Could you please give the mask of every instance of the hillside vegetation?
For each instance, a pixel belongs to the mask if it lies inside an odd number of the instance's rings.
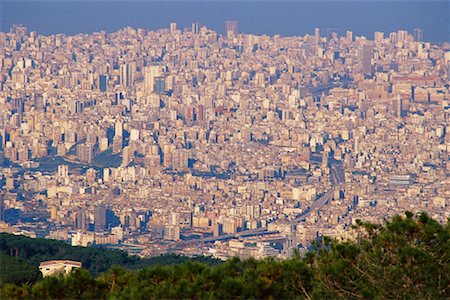
[[[197,298],[206,299],[256,298],[294,299],[450,299],[450,267],[449,262],[450,246],[449,239],[450,231],[449,222],[442,225],[423,214],[416,217],[409,213],[403,217],[397,216],[383,225],[359,223],[359,229],[366,234],[356,242],[340,242],[326,238],[315,245],[315,249],[302,258],[296,253],[292,259],[281,261],[271,259],[259,260],[242,260],[235,258],[224,263],[213,266],[193,261],[172,265],[147,267],[133,272],[120,267],[113,267],[106,272],[96,277],[83,268],[66,277],[62,276],[42,279],[32,285],[2,284],[0,299],[159,299]]]
[[[0,282],[4,283],[25,284],[31,284],[42,278],[41,277],[38,267],[41,261],[60,259],[68,259],[82,262],[83,268],[87,269],[94,277],[106,271],[113,266],[120,266],[126,269],[139,269],[153,265],[163,265],[178,264],[192,260],[202,262],[208,264],[214,264],[221,263],[221,261],[206,257],[198,257],[192,258],[171,254],[143,259],[136,256],[130,256],[126,252],[119,250],[109,250],[104,248],[94,247],[74,247],[61,241],[37,238],[35,239],[24,236],[19,236],[0,232]]]

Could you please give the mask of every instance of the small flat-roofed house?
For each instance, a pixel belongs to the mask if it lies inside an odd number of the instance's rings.
[[[67,260],[52,260],[50,261],[45,261],[40,263],[39,269],[42,273],[44,278],[45,277],[61,274],[68,274],[77,268],[81,268],[82,264],[83,263],[75,261]]]

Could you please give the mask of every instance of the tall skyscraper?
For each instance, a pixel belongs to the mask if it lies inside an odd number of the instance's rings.
[[[144,88],[147,93],[150,93],[154,91],[155,86],[155,77],[159,77],[161,75],[160,68],[159,66],[146,66],[144,69]]]
[[[348,43],[349,41],[349,43],[353,41],[353,32],[351,31],[347,31],[346,34],[346,39]]]
[[[214,225],[213,223],[213,236],[216,237],[217,237],[223,234],[223,225],[219,223],[215,223]]]
[[[320,41],[320,30],[319,28],[315,28],[314,33],[314,40],[316,45],[318,45]]]
[[[170,22],[170,27],[169,27],[171,35],[172,34],[174,34],[175,33],[177,28],[177,24],[173,22],[171,24]]]
[[[67,184],[69,183],[68,166],[69,165],[58,165],[58,169],[57,176],[58,182],[62,183],[63,184]]]
[[[397,41],[404,42],[407,36],[408,36],[408,32],[404,30],[401,30],[397,31]]]
[[[120,66],[120,84],[124,87],[130,86],[129,85],[128,78],[128,69],[126,64]]]
[[[234,21],[228,20],[225,23],[225,31],[228,36],[230,33],[230,32],[234,35],[236,35],[238,32],[238,21],[232,20]]]
[[[419,28],[415,28],[413,31],[414,40],[418,42],[422,42],[423,38],[423,30]]]
[[[117,120],[115,123],[115,136],[123,136],[123,122],[121,120]]]
[[[94,219],[95,229],[96,231],[100,231],[106,229],[107,222],[106,221],[106,207],[104,206],[98,206],[94,208]]]
[[[106,92],[107,88],[107,76],[105,75],[100,75],[99,82],[99,88],[101,92]]]
[[[192,23],[191,28],[192,33],[197,34],[201,33],[200,32],[200,24],[196,22],[197,23]]]
[[[131,86],[133,82],[134,72],[135,67],[134,63],[130,64],[131,63],[127,63],[125,64],[120,66],[120,83],[124,88],[129,87]]]
[[[362,48],[361,61],[362,59],[362,70],[364,74],[371,74],[372,72],[372,66],[371,62],[372,56],[372,45],[368,44],[364,44]]]
[[[80,230],[85,231],[87,230],[87,224],[86,213],[83,211],[85,210],[79,210],[75,215],[74,226],[76,230]]]

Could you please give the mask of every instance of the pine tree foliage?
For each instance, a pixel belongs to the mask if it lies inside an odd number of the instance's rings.
[[[2,283],[0,299],[213,299],[235,299],[240,298],[263,299],[450,299],[450,266],[449,262],[450,246],[449,240],[450,232],[449,222],[441,225],[424,213],[416,216],[408,212],[404,217],[397,216],[382,225],[359,222],[356,229],[365,234],[355,241],[340,242],[326,237],[316,244],[314,250],[302,257],[296,251],[292,259],[280,261],[269,259],[262,260],[233,258],[221,264],[211,266],[201,262],[189,261],[172,265],[157,265],[134,271],[115,266],[95,278],[86,270],[81,269],[66,276],[45,278],[34,284],[17,285]]]

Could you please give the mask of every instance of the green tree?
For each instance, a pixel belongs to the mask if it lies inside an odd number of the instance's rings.
[[[415,218],[411,213],[406,213],[405,217],[395,216],[391,222],[387,222],[384,226],[359,222],[359,227],[364,228],[367,234],[366,238],[362,238],[356,243],[340,243],[336,241],[331,241],[329,250],[320,250],[315,254],[314,268],[317,285],[315,295],[320,298],[386,298],[443,299],[449,297],[449,276],[450,272],[449,257],[450,250],[449,237],[449,224],[442,225],[431,219],[424,213]]]
[[[26,283],[33,283],[41,278],[41,274],[39,270],[36,266],[33,266],[22,259],[16,257],[12,257],[7,255],[0,254],[0,281],[3,283],[12,283],[20,285]]]
[[[211,265],[187,259],[178,264],[160,265],[152,265],[136,271],[131,271],[115,265],[107,272],[95,278],[86,270],[79,270],[68,275],[45,278],[31,286],[26,284],[20,285],[1,283],[0,290],[2,299],[171,299],[187,298],[208,299],[234,299],[239,298],[268,299],[450,299],[449,222],[443,225],[423,214],[416,216],[408,212],[404,217],[398,216],[382,225],[361,222],[357,222],[361,235],[356,242],[340,242],[334,239],[324,238],[316,242],[313,250],[303,257],[296,253],[292,259],[281,261],[270,259],[257,260],[233,258],[221,264]],[[93,255],[91,262],[99,261],[95,252],[86,250],[78,253]],[[37,249],[28,248],[28,254],[21,250],[12,252],[28,255]],[[18,245],[9,240],[10,250]]]

